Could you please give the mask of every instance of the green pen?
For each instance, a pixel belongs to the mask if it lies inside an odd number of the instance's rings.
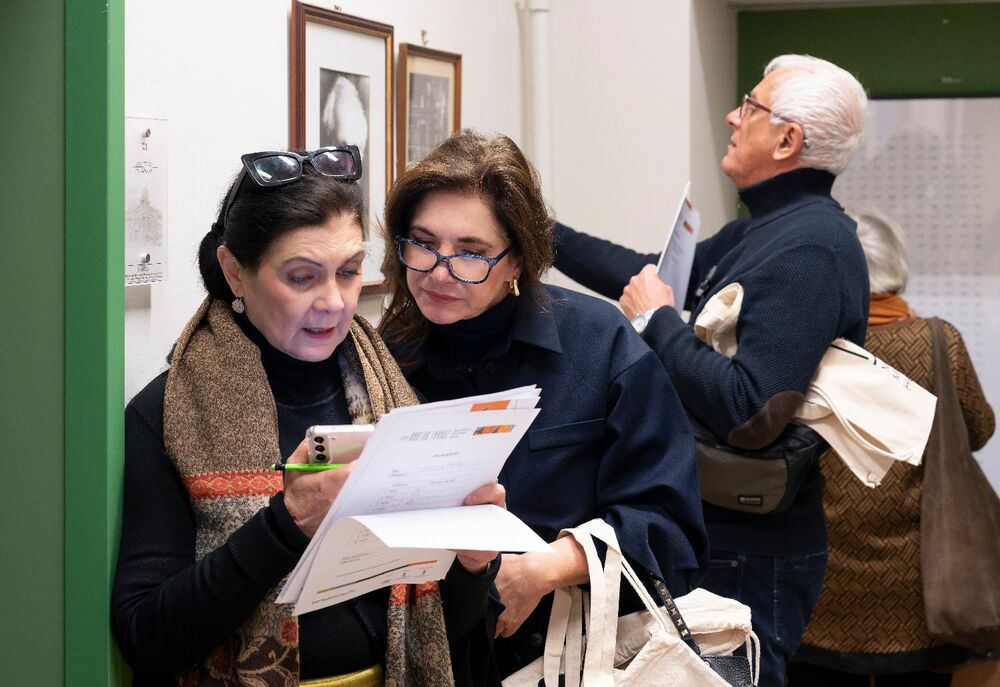
[[[272,464],[271,469],[277,471],[301,471],[305,472],[322,471],[346,467],[346,464],[339,464],[335,463],[329,464],[290,463],[286,464]]]

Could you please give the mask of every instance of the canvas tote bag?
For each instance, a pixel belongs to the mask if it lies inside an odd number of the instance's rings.
[[[540,685],[574,687],[687,687],[691,686],[726,687],[731,684],[721,677],[685,642],[664,608],[658,608],[628,562],[622,555],[613,529],[605,521],[596,519],[564,532],[575,538],[584,550],[588,563],[590,582],[590,594],[575,586],[556,589],[543,656],[504,680],[503,687],[536,687]],[[750,609],[734,600],[719,597],[702,589],[675,600],[704,656],[729,656],[737,647],[744,646],[748,656],[754,656],[755,664],[748,672],[749,684],[756,684],[759,674],[759,646],[750,626]],[[618,599],[622,577],[635,591],[647,610],[618,618]],[[603,568],[594,543],[595,538],[608,545]]]
[[[830,346],[821,360],[807,390],[805,400],[793,416],[791,421],[814,430],[824,438],[857,478],[870,487],[878,486],[895,460],[919,466],[928,439],[936,403],[935,396],[863,348],[845,339],[837,338]],[[724,288],[709,301],[695,323],[696,335],[716,351],[730,357],[738,350],[737,325],[743,298],[741,284],[733,283]]]
[[[878,486],[895,460],[919,466],[929,436],[936,406],[935,396],[888,364],[854,343],[838,337],[827,349],[809,385],[805,400],[793,416],[793,421],[812,428],[825,438],[843,461],[862,482],[871,487]]]
[[[922,582],[927,626],[931,636],[949,643],[976,649],[1000,649],[1000,502],[971,451],[966,427],[950,367],[946,337],[940,319],[929,318],[933,346],[934,390],[938,397],[937,415],[925,456],[921,501],[920,545]]]

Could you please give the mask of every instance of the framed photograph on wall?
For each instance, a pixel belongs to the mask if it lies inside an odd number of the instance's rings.
[[[386,194],[393,180],[393,127],[392,108],[394,31],[392,26],[309,5],[296,0],[292,5],[290,48],[290,147],[308,150],[337,145],[357,145],[361,151],[363,175],[360,181],[367,197],[372,227],[376,225],[382,211]],[[367,253],[363,268],[364,292],[379,291],[383,280],[380,269],[383,253],[382,240],[372,232],[366,245]]]
[[[404,43],[399,48],[397,95],[397,174],[401,174],[408,164],[422,158],[439,143],[460,128],[461,116],[461,55]]]

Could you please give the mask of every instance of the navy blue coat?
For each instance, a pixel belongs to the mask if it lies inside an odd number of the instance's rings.
[[[507,489],[508,508],[548,541],[555,540],[560,530],[600,516],[615,528],[620,543],[629,561],[665,580],[675,594],[681,595],[697,584],[708,555],[691,430],[683,408],[662,364],[617,309],[602,300],[552,286],[541,288],[542,304],[523,295],[515,301],[510,322],[496,338],[496,344],[472,365],[444,356],[432,342],[416,355],[399,355],[417,362],[403,369],[413,386],[431,402],[534,384],[541,387],[540,414],[508,460],[499,478]],[[509,642],[498,641],[497,650],[502,675],[540,655],[550,606],[542,603]],[[438,340],[448,328],[434,328]]]

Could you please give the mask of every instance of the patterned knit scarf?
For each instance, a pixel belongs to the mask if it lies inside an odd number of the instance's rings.
[[[267,504],[270,497],[283,488],[281,475],[267,468],[281,460],[276,407],[261,360],[259,349],[244,335],[226,303],[207,297],[180,335],[173,352],[164,401],[164,439],[166,451],[186,486],[197,522],[195,555],[199,559],[225,543],[228,537]],[[292,687],[299,682],[298,626],[290,604],[275,604],[279,583],[235,634],[177,679],[180,685]],[[451,687],[454,683],[439,589],[436,582],[414,587],[401,585],[392,589],[388,615],[386,687]],[[373,423],[392,408],[419,402],[371,324],[357,316],[337,354],[352,421],[357,424]]]

